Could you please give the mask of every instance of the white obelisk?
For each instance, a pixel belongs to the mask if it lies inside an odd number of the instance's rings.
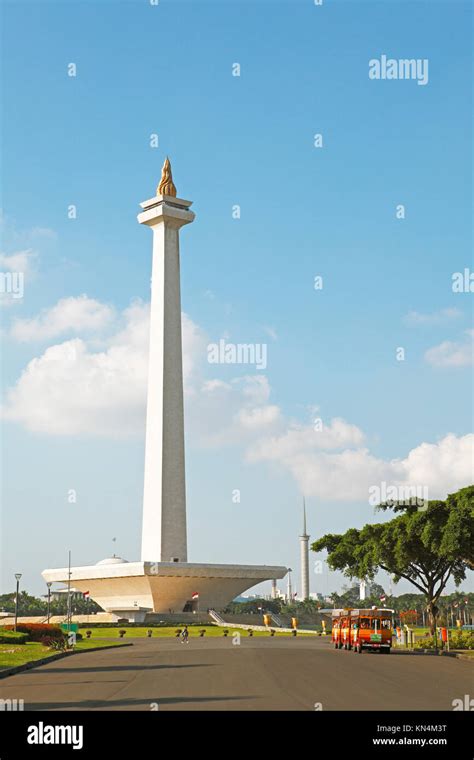
[[[300,538],[301,586],[301,599],[304,600],[309,598],[309,541],[310,536],[307,534],[306,525],[306,517],[305,500],[303,500],[303,509],[304,513],[303,518],[303,533]]]
[[[142,543],[141,560],[154,562],[187,561],[183,386],[180,282],[179,229],[194,220],[195,215],[189,209],[193,202],[177,198],[169,161],[166,159],[156,197],[140,204],[144,211],[137,216],[139,223],[151,227],[153,234],[153,254],[150,317],[150,336],[146,430]]]

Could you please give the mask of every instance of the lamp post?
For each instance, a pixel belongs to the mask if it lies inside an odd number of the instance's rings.
[[[14,629],[16,632],[17,628],[18,613],[19,605],[19,585],[22,575],[21,573],[17,573],[15,574],[16,582],[16,587],[15,610],[15,614]]]
[[[67,623],[68,637],[71,629],[71,619],[72,615],[71,610],[71,552],[69,549],[68,558],[68,583],[67,590],[68,588],[67,599]]]
[[[48,625],[50,621],[50,610],[51,594],[51,590],[52,582],[47,582],[48,591],[47,606],[47,621]]]

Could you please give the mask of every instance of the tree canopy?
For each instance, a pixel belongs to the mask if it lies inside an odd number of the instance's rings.
[[[447,497],[445,501],[437,500],[428,502],[420,507],[416,500],[405,503],[382,503],[377,509],[384,511],[391,509],[397,516],[384,523],[368,524],[359,530],[352,528],[342,535],[328,534],[311,544],[313,551],[318,552],[326,549],[328,553],[328,564],[332,569],[342,571],[347,577],[373,579],[378,570],[383,570],[393,576],[395,583],[404,578],[425,595],[433,626],[437,612],[436,604],[450,577],[458,585],[466,578],[466,569],[474,567],[474,486],[469,486]]]

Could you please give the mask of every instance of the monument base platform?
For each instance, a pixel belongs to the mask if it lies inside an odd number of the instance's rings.
[[[286,575],[288,568],[281,566],[199,564],[174,562],[130,562],[114,557],[91,566],[71,567],[69,576],[68,568],[43,570],[42,576],[46,582],[67,584],[69,578],[72,587],[84,593],[89,592],[90,597],[106,611],[129,619],[133,616],[138,621],[145,612],[172,613],[187,611],[205,611],[209,609],[221,610],[233,599],[255,585],[267,580],[280,579]]]

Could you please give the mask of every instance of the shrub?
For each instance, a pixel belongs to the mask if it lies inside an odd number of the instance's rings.
[[[91,637],[92,633],[92,631],[90,630],[86,630],[86,638],[89,639]]]
[[[201,629],[199,632],[200,637],[204,637],[205,633],[206,633],[206,629]]]
[[[0,643],[11,644],[24,644],[29,638],[29,634],[21,632],[17,632],[9,630],[1,631],[0,629]]]
[[[44,636],[41,642],[42,645],[52,650],[58,651],[60,652],[67,651],[68,646],[67,639],[64,637],[60,639],[49,636]]]
[[[29,640],[33,642],[40,642],[46,636],[59,640],[64,638],[64,634],[60,627],[55,625],[49,624],[27,623],[19,623],[17,626],[17,632],[25,633],[29,635]],[[14,626],[13,625],[5,626],[5,630],[13,630]]]
[[[450,635],[450,648],[455,649],[465,649],[470,650],[474,649],[474,632],[470,631],[457,631]]]
[[[413,648],[418,650],[421,649],[433,649],[435,648],[433,636],[419,641],[416,641],[413,647]],[[440,645],[440,643],[438,638],[438,648]]]
[[[125,636],[126,632],[126,630],[125,629],[121,629],[117,632],[119,633],[119,637],[121,637],[121,638]]]
[[[153,633],[152,629],[148,629],[147,632],[147,637],[152,637],[152,633]]]
[[[461,650],[470,650],[474,649],[474,634],[471,632],[464,632],[456,631],[449,634],[449,644],[450,650],[458,649]],[[434,638],[430,636],[429,638],[418,640],[413,647],[416,649],[434,649],[435,645]],[[437,640],[437,645],[438,649],[447,649],[446,643],[441,641],[440,635],[438,633]]]
[[[224,629],[223,632],[223,636],[226,637],[228,636],[229,631],[228,629]]]

